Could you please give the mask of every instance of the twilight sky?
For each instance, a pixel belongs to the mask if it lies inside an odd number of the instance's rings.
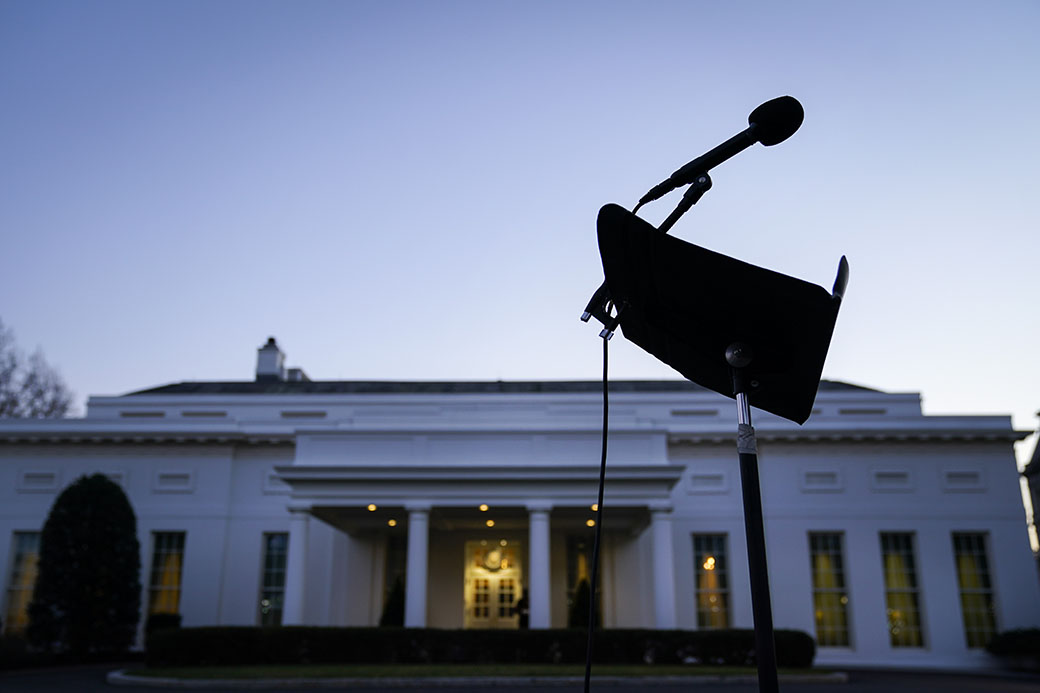
[[[294,365],[318,379],[597,379],[601,363],[597,329],[576,319],[602,277],[595,237],[596,210],[607,201],[629,206],[677,167],[740,131],[755,105],[785,93],[800,99],[807,113],[801,131],[774,148],[757,145],[713,171],[714,187],[672,232],[686,240],[829,287],[840,255],[848,255],[852,275],[824,376],[893,391],[921,391],[927,413],[1011,413],[1020,429],[1034,429],[1040,400],[1038,236],[1040,5],[1033,0],[816,2],[524,2],[0,0],[0,315],[27,350],[40,345],[78,395],[115,394],[183,379],[252,379],[256,348],[274,334]],[[621,338],[610,350],[613,378],[670,378],[679,376]],[[640,213],[658,224],[679,198],[674,193]]]

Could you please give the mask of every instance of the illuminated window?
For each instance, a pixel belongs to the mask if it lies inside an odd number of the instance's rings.
[[[509,578],[504,578],[499,581],[498,606],[498,618],[505,618],[511,616],[514,612],[514,603],[516,599],[516,580]]]
[[[981,533],[953,533],[953,542],[960,593],[960,600],[967,644],[971,648],[984,648],[996,632],[995,612],[992,585],[989,574],[986,550],[986,536]]]
[[[3,621],[5,632],[12,634],[23,634],[28,624],[28,605],[31,600],[38,569],[40,532],[14,532],[12,544],[11,569],[8,576],[5,615]]]
[[[697,624],[700,629],[720,629],[729,627],[728,590],[728,570],[726,556],[726,536],[719,534],[693,535],[696,585]]]
[[[259,609],[260,625],[281,625],[284,598],[288,540],[288,533],[264,533],[263,538],[263,567]]]
[[[891,647],[924,647],[919,604],[919,598],[913,548],[914,538],[912,533],[881,533],[880,537],[886,593],[886,609]]]
[[[476,578],[474,581],[474,596],[473,617],[477,619],[488,619],[490,616],[490,580],[486,578]]]
[[[181,590],[181,579],[185,540],[185,532],[153,532],[153,555],[150,578],[149,613],[178,613]]]
[[[848,595],[845,587],[842,549],[843,537],[842,533],[809,533],[809,539],[811,568],[813,585],[813,607],[817,642],[819,646],[849,647],[848,608]]]

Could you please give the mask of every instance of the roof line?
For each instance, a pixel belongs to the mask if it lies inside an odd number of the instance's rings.
[[[261,380],[257,381],[184,381],[131,392],[123,396],[146,395],[258,394],[482,394],[505,393],[575,393],[598,392],[602,387],[602,381],[597,380],[437,381],[399,380],[296,381]],[[611,380],[608,387],[610,392],[708,392],[706,388],[686,380]],[[880,392],[874,389],[839,381],[823,380],[820,384],[819,391],[847,391]]]

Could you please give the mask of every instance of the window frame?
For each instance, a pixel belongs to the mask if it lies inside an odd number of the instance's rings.
[[[259,584],[257,604],[257,624],[261,626],[281,626],[284,613],[284,604],[290,536],[286,531],[262,532],[260,558]],[[279,590],[278,586],[268,586],[267,581],[269,571],[269,540],[276,537],[284,537],[284,549],[281,556],[281,565],[282,581]],[[277,593],[280,597],[277,607],[272,606],[269,612],[277,615],[269,622],[265,622],[264,601],[268,593]],[[273,557],[278,557],[276,552]]]
[[[152,530],[151,535],[151,559],[149,572],[147,608],[147,614],[162,613],[180,613],[184,582],[184,564],[186,555],[187,531],[183,530]],[[160,555],[179,555],[176,573],[176,584],[171,587],[156,583],[157,578],[165,574],[165,566],[158,571]],[[163,548],[160,554],[160,537],[179,538],[179,551],[170,551]],[[158,595],[173,593],[172,601],[175,608],[171,611],[167,608],[161,608],[161,604],[168,600]]]
[[[926,636],[925,617],[922,601],[916,546],[917,542],[916,531],[880,531],[879,537],[886,615],[886,622],[889,633],[889,645],[894,649],[927,649],[928,645]],[[888,559],[896,556],[903,556],[904,570],[900,577],[910,583],[909,586],[891,584],[888,565],[895,562]],[[893,612],[899,612],[898,606],[906,606],[909,601],[908,613],[913,613],[915,621],[905,629],[893,624]],[[908,547],[898,546],[886,547],[886,538],[891,542],[905,543]],[[916,630],[916,638],[912,635]]]
[[[989,547],[989,533],[984,531],[952,531],[951,539],[954,561],[954,567],[958,585],[958,599],[961,611],[963,631],[966,647],[970,649],[984,649],[988,643],[1000,630],[993,577],[992,564]],[[972,632],[979,630],[969,627],[969,618],[965,602],[965,596],[980,596],[984,598],[988,611],[989,628],[987,637],[986,631],[982,631],[983,637],[979,639],[973,638]],[[963,556],[974,556],[981,559],[982,569],[981,575],[987,584],[982,588],[965,589],[960,558]],[[976,553],[962,554],[959,550],[957,538],[977,540],[981,550]]]
[[[846,579],[845,550],[845,533],[841,531],[807,531],[812,589],[812,599],[815,635],[819,647],[852,648],[852,627],[850,615],[853,611],[850,607],[851,597]],[[829,595],[839,595],[838,602],[844,624],[844,642],[825,642],[821,632],[818,613],[821,609],[821,601],[830,601],[823,598]],[[831,570],[830,575],[838,584],[833,587],[822,587],[817,584],[816,555],[823,555],[822,551],[818,552],[814,540],[834,539],[837,543],[836,550],[826,552],[837,564],[837,570]],[[828,549],[832,547],[820,547]]]
[[[692,542],[694,566],[694,602],[697,630],[720,630],[732,627],[732,606],[728,549],[729,537],[725,532],[692,533]],[[713,616],[706,606],[702,606],[702,596],[708,597],[709,602],[711,596],[721,597],[721,606],[714,607],[721,610],[721,622],[711,622],[719,616]],[[714,577],[719,586],[712,588],[702,587],[702,575],[706,582],[708,577]],[[714,558],[711,569],[705,568],[708,558]]]
[[[24,634],[29,622],[28,608],[31,600],[37,574],[42,542],[42,530],[13,530],[11,536],[3,596],[3,634],[18,635]],[[19,537],[33,537],[35,546],[35,563],[31,568],[32,580],[26,581],[21,575],[26,572],[24,565],[19,560],[19,556],[28,555],[29,551],[22,554]],[[12,597],[17,592],[19,596],[18,601],[20,605],[18,619],[11,619]],[[20,584],[13,583],[17,572]],[[28,592],[28,597],[24,599],[24,592]]]

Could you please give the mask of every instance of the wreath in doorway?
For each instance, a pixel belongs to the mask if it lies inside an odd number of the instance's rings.
[[[504,560],[502,551],[496,548],[489,551],[485,554],[483,565],[484,568],[492,572],[496,572],[504,567],[505,560]]]

